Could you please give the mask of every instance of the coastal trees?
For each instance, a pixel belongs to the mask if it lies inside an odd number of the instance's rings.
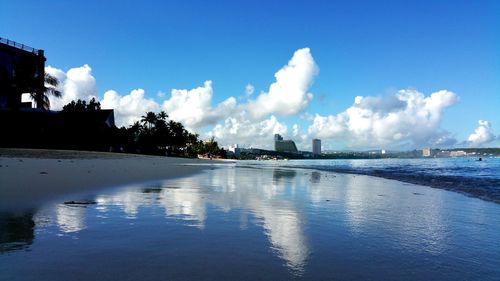
[[[136,122],[128,128],[131,136],[135,141],[136,150],[142,153],[153,154],[162,154],[182,156],[193,156],[188,147],[192,146],[191,142],[196,142],[197,138],[187,131],[181,123],[170,120],[167,121],[168,115],[165,111],[159,113],[149,112],[142,116],[140,122]]]
[[[213,138],[206,142],[199,140],[199,135],[188,132],[182,123],[167,119],[169,115],[163,111],[159,113],[148,112],[140,118],[142,119],[127,128],[129,139],[133,139],[134,146],[136,151],[142,153],[150,154],[169,155],[187,157],[195,157],[199,154],[225,155],[225,151],[219,148],[217,143]]]
[[[107,123],[107,117],[112,118],[112,110],[102,110],[99,102],[94,98],[89,101],[81,100],[72,101],[64,106],[61,115],[65,125],[65,129],[61,133],[67,141],[64,142],[65,148],[80,149],[90,149],[119,151],[146,154],[161,155],[168,155],[184,157],[195,157],[199,154],[225,155],[225,151],[219,148],[214,138],[204,142],[199,139],[199,135],[189,132],[182,123],[169,119],[167,113],[163,111],[158,113],[152,112],[147,112],[137,121],[127,127],[117,128]]]
[[[160,120],[164,120],[164,121],[169,117],[165,111],[160,111],[162,112],[158,113],[157,118]]]
[[[146,115],[142,116],[141,117],[141,122],[145,124],[146,125],[148,125],[148,129],[151,130],[152,126],[155,124],[158,119],[157,115],[153,112],[147,112]]]
[[[63,106],[63,112],[78,112],[97,111],[101,109],[101,107],[100,102],[99,102],[95,100],[97,99],[93,98],[89,101],[88,105],[85,100],[81,100],[79,99],[75,102],[76,101],[71,101],[71,102]]]
[[[210,157],[215,156],[219,156],[223,158],[227,157],[226,156],[226,152],[225,150],[220,148],[217,142],[214,137],[212,137],[208,140],[200,143],[197,150],[199,154],[206,155]]]
[[[81,100],[73,101],[63,106],[60,116],[60,121],[66,125],[63,133],[66,139],[65,146],[75,149],[108,150],[113,147],[119,142],[120,136],[123,132],[119,132],[118,128],[115,127],[113,121],[113,113],[109,110],[101,110],[100,102],[93,98],[89,101]]]

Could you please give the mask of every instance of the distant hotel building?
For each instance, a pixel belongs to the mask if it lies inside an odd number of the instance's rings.
[[[320,155],[321,153],[321,140],[319,139],[313,139],[312,142],[312,151],[314,155]]]
[[[431,148],[424,148],[422,151],[422,156],[425,157],[430,157],[431,155]]]
[[[274,135],[275,147],[275,151],[283,152],[287,152],[298,153],[298,151],[294,141],[290,140],[283,140],[282,136],[278,134],[276,134]]]
[[[467,153],[464,151],[458,150],[460,151],[451,151],[450,154],[451,157],[462,157],[467,156]]]
[[[234,156],[239,157],[241,152],[241,148],[237,145],[239,144],[235,144],[233,145],[229,145],[228,150],[230,152],[234,154]]]

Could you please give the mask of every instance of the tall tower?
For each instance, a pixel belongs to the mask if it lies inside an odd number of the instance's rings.
[[[321,140],[319,139],[313,139],[312,142],[313,154],[318,155],[322,154],[321,153]]]

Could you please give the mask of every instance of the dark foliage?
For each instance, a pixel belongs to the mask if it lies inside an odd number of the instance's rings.
[[[181,123],[170,120],[167,121],[168,115],[163,111],[157,114],[153,112],[148,112],[142,117],[141,122],[136,122],[127,129],[122,128],[126,133],[128,140],[125,142],[129,145],[128,149],[130,149],[130,144],[138,153],[179,156],[184,157],[195,157],[199,154],[225,155],[225,151],[219,148],[217,143],[212,139],[206,142],[200,141],[198,134],[193,134],[186,130]]]
[[[101,106],[99,102],[94,99],[96,98],[92,98],[89,102],[88,105],[85,100],[81,100],[73,101],[63,106],[63,112],[80,112],[93,111],[97,111],[101,109]]]
[[[35,91],[30,94],[32,98],[35,103],[37,108],[46,110],[50,110],[50,104],[49,95],[60,98],[62,94],[57,88],[59,82],[57,78],[45,72],[44,77],[44,86],[42,90]]]
[[[170,120],[165,112],[156,113],[148,111],[140,120],[127,128],[123,127],[119,128],[115,127],[112,110],[102,110],[99,102],[93,99],[88,102],[81,100],[73,101],[64,106],[62,112],[42,111],[0,111],[0,125],[6,134],[0,141],[0,146],[7,147],[22,147],[106,151],[135,153],[157,155],[167,155],[183,157],[195,157],[199,154],[208,154],[212,156],[225,156],[225,151],[219,148],[217,143],[214,139],[204,142],[200,140],[198,135],[188,132],[181,123]]]

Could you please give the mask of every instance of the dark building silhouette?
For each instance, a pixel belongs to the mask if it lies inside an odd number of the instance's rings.
[[[275,151],[281,152],[285,152],[298,153],[298,151],[294,141],[290,140],[283,140],[282,136],[278,134],[275,134],[274,137],[275,143],[274,141],[275,147]]]
[[[0,109],[7,109],[14,110],[25,107],[31,108],[31,103],[22,104],[21,97],[23,93],[35,93],[44,91],[44,78],[45,74],[44,69],[46,59],[44,55],[44,51],[40,50],[0,37]]]
[[[13,147],[67,149],[109,151],[110,147],[117,145],[115,138],[117,129],[114,123],[114,115],[113,110],[101,110],[86,112],[69,112],[38,110],[35,109],[31,110],[0,110],[0,127],[3,133],[0,139],[0,147]]]
[[[312,153],[315,155],[320,155],[321,153],[321,140],[319,139],[313,139],[312,142],[312,151],[313,149]]]
[[[0,129],[1,133],[0,140],[0,147],[19,147],[42,148],[99,150],[109,151],[111,146],[118,146],[117,131],[114,121],[114,110],[87,110],[76,112],[69,112],[44,110],[37,101],[37,109],[32,109],[32,102],[22,103],[22,94],[27,93],[37,96],[45,94],[45,60],[44,51],[32,48],[25,45],[0,37]]]

